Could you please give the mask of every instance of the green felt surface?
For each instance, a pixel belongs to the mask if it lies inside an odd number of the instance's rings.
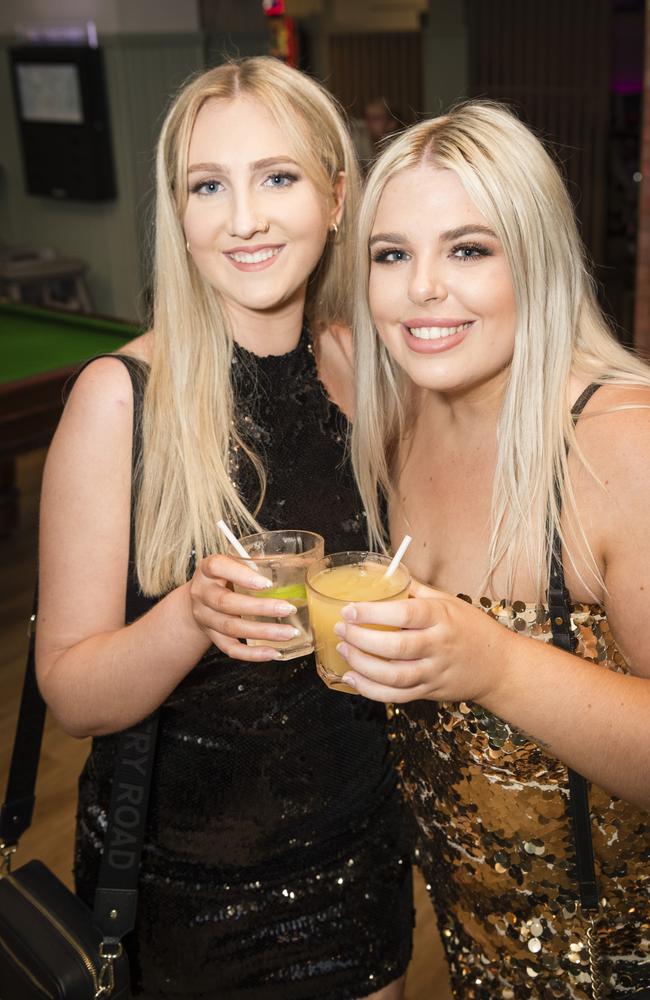
[[[120,321],[74,313],[66,313],[32,307],[0,303],[0,383],[12,382],[33,375],[74,365],[98,354],[113,352],[142,331],[137,326]]]

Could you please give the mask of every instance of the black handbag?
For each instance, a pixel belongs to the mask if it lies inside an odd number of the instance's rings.
[[[586,922],[586,936],[592,996],[594,1000],[608,1000],[608,984],[598,948],[597,926],[599,916],[602,917],[595,867],[587,782],[583,776],[568,768],[569,802],[576,860],[576,869],[580,907]],[[576,653],[577,639],[571,628],[571,613],[570,598],[565,582],[560,539],[556,531],[553,539],[548,594],[548,606],[552,631],[553,644],[570,653]],[[572,412],[575,420],[599,385],[591,384],[585,391],[575,405]],[[650,987],[625,992],[625,997],[631,1000],[650,1000]],[[560,507],[560,492],[556,489],[556,496]]]
[[[46,709],[37,687],[34,662],[35,610],[31,619],[26,671],[5,799],[0,812],[0,1000],[127,1000],[131,996],[128,958],[120,941],[135,925],[138,874],[155,750],[158,719],[157,713],[121,734],[117,753],[105,843],[93,912],[40,861],[31,861],[11,872],[11,859],[22,833],[30,826],[35,798],[34,792]]]

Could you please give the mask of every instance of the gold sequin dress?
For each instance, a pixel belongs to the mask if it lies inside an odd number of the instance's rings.
[[[566,767],[512,726],[474,704],[421,701],[389,709],[403,786],[416,814],[420,830],[419,862],[433,901],[450,968],[454,996],[463,1000],[511,1000],[563,998],[591,1000],[584,922],[576,906],[575,858],[568,807]],[[624,997],[636,988],[650,987],[650,814],[591,785],[590,800],[595,860],[600,892],[607,902],[599,927],[600,951],[610,967],[610,995]],[[577,654],[595,663],[594,669],[629,670],[613,638],[603,608],[593,605],[572,605],[572,621],[579,640]],[[485,612],[509,628],[542,641],[552,640],[548,610],[540,605],[494,603],[484,597],[479,604]],[[531,676],[530,695],[535,698],[535,679]]]

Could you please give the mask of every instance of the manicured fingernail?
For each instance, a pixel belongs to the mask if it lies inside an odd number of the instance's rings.
[[[275,605],[275,613],[280,616],[287,616],[293,614],[295,614],[297,610],[296,607],[291,604],[284,602],[280,602]]]
[[[258,589],[269,589],[273,587],[273,582],[265,578],[260,578],[259,576],[255,576],[250,578],[250,584],[251,588]]]
[[[348,621],[352,621],[352,622],[357,620],[357,611],[354,605],[348,605],[341,609],[341,617]]]
[[[356,680],[354,676],[348,673],[345,673],[342,678],[343,682],[349,686],[356,689],[357,685]]]
[[[273,640],[281,641],[284,642],[296,637],[300,634],[299,629],[292,626],[278,625],[278,627],[273,629],[272,634]]]
[[[346,643],[339,643],[336,647],[336,651],[345,658],[347,658],[348,647]]]
[[[346,628],[345,624],[341,622],[337,622],[334,627],[334,632],[340,637],[344,638],[346,633]]]

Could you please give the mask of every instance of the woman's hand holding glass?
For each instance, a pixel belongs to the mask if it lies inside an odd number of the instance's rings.
[[[412,581],[409,600],[350,604],[342,610],[342,620],[334,629],[342,640],[338,650],[351,667],[342,679],[365,697],[382,702],[403,703],[420,700],[492,702],[499,686],[505,682],[513,643],[521,639],[463,600]],[[389,632],[370,629],[364,625],[396,626],[400,631]]]
[[[296,612],[296,608],[286,601],[263,597],[264,593],[273,584],[260,574],[253,572],[236,560],[224,555],[210,555],[199,562],[189,587],[192,614],[195,622],[221,651],[234,659],[252,661],[265,661],[282,658],[272,647],[244,645],[240,640],[285,641],[294,637],[296,631],[293,626],[245,620],[243,616],[286,617]],[[237,593],[232,588],[236,585],[261,592],[259,598]]]

